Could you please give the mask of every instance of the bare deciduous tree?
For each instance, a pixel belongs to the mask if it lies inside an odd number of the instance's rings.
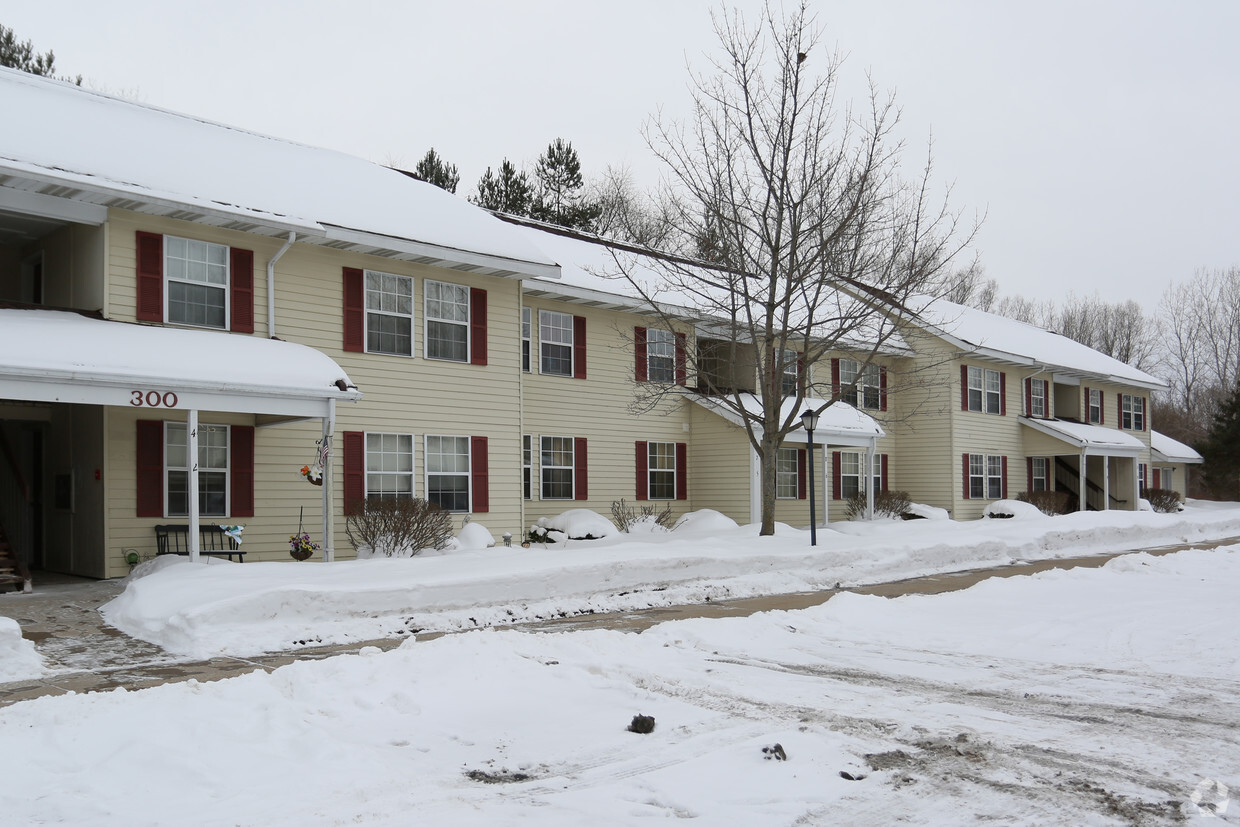
[[[654,308],[667,301],[694,310],[712,339],[687,352],[688,367],[742,423],[761,464],[761,534],[774,533],[777,450],[807,407],[821,412],[839,397],[829,386],[814,388],[807,380],[812,366],[834,352],[848,350],[867,366],[896,332],[898,313],[940,284],[955,255],[972,239],[975,226],[964,230],[944,197],[933,196],[929,160],[911,183],[901,177],[902,144],[893,135],[900,116],[892,98],[871,87],[868,99],[856,109],[838,106],[841,58],[820,46],[820,31],[804,3],[782,18],[768,6],[757,24],[750,26],[738,12],[720,11],[713,19],[722,50],[710,73],[693,77],[693,115],[687,124],[654,120],[647,127],[646,140],[668,169],[670,218],[684,251],[710,263],[709,268],[671,257],[658,258],[659,277],[654,284],[631,272],[625,274]],[[751,368],[763,393],[733,379]],[[718,365],[727,365],[728,377],[718,375]]]

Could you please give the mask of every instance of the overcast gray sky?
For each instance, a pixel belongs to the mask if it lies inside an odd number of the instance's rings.
[[[912,170],[922,161],[931,130],[939,182],[954,185],[953,205],[987,215],[975,248],[1004,293],[1043,299],[1100,292],[1109,299],[1134,298],[1153,309],[1166,284],[1188,277],[1195,268],[1240,265],[1240,4],[1231,0],[1026,3],[906,0],[818,0],[812,4],[829,43],[848,55],[844,72],[857,83],[868,70],[880,86],[897,92]],[[210,3],[66,0],[8,5],[0,20],[41,50],[54,49],[60,72],[84,75],[87,85],[164,107],[409,168],[432,146],[460,168],[465,195],[485,168],[505,158],[530,164],[555,136],[573,141],[588,176],[611,165],[628,165],[642,185],[653,185],[661,173],[641,139],[640,126],[657,109],[674,118],[687,107],[688,66],[703,68],[715,45],[708,0],[632,0],[608,4],[566,0],[460,0],[454,3],[215,0]],[[737,0],[733,5],[756,12],[761,0]]]

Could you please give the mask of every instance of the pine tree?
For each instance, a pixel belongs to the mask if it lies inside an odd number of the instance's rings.
[[[540,220],[570,228],[590,230],[595,220],[601,213],[601,208],[586,198],[579,157],[571,144],[558,137],[537,161],[534,173],[538,183],[531,210],[532,217]]]
[[[414,170],[414,175],[421,180],[455,194],[459,179],[459,175],[456,165],[447,163],[432,147],[418,163]]]
[[[13,30],[0,23],[0,66],[9,67],[40,76],[54,77],[55,59],[53,51],[49,50],[42,54],[35,52],[30,39],[23,42],[18,41]],[[80,75],[74,78],[64,77],[58,79],[69,81],[80,86],[82,79]]]
[[[489,166],[478,182],[476,195],[470,198],[471,202],[485,209],[521,216],[530,216],[532,192],[527,174],[523,171],[518,171],[506,157],[501,164],[497,176]]]
[[[1240,384],[1237,384],[1228,398],[1224,400],[1215,414],[1211,428],[1200,448],[1204,461],[1204,473],[1207,485],[1215,495],[1231,499],[1240,494]]]

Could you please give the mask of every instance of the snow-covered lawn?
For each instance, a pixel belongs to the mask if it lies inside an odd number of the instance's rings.
[[[511,825],[628,825],[675,818],[706,825],[879,824],[1155,824],[1200,816],[1195,802],[1218,802],[1220,786],[1240,788],[1240,649],[1237,645],[1240,546],[1162,556],[1132,555],[1095,568],[987,581],[963,592],[893,599],[844,594],[817,608],[734,619],[669,622],[637,635],[604,630],[548,633],[484,630],[289,666],[219,682],[32,700],[0,710],[0,814],[12,824]],[[638,735],[625,729],[637,713],[655,717],[655,731]],[[1240,806],[1231,801],[1224,820],[1237,824]]]
[[[781,525],[775,537],[759,537],[755,526],[724,529],[700,511],[696,526],[667,534],[616,534],[605,539],[520,548],[501,547],[405,559],[374,559],[326,564],[319,562],[191,565],[185,558],[166,557],[144,564],[122,594],[103,610],[108,621],[127,633],[183,656],[247,655],[319,644],[364,641],[418,631],[454,631],[596,612],[620,611],[854,585],[1052,557],[1066,557],[1240,535],[1240,505],[1194,502],[1182,514],[1143,512],[1090,512],[1051,518],[1042,515],[961,522],[946,520],[840,522],[818,532],[818,546],[810,548],[808,532]]]

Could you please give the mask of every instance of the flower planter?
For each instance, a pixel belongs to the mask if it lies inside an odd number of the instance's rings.
[[[290,550],[290,555],[297,561],[304,561],[313,555],[313,551],[308,549],[299,549],[297,550]]]

